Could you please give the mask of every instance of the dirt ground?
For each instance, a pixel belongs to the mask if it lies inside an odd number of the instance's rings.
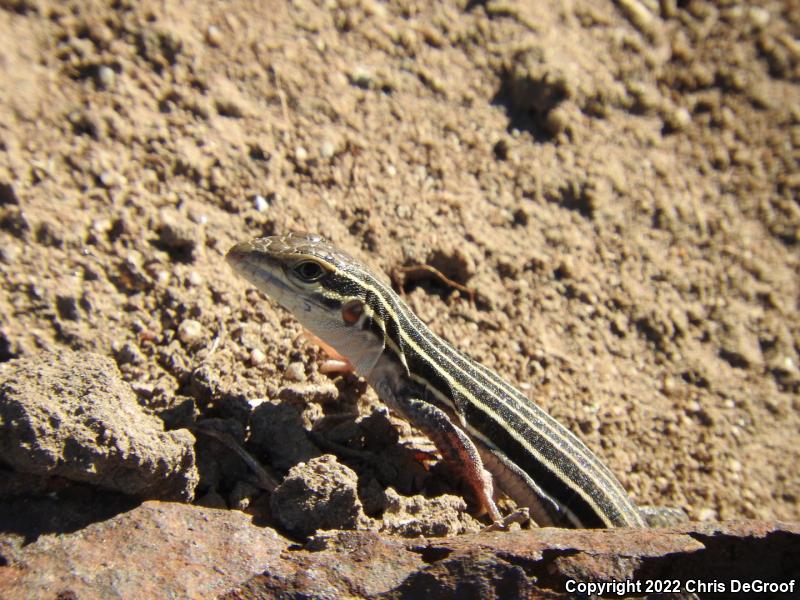
[[[637,503],[681,506],[696,520],[747,518],[800,520],[800,168],[800,3],[786,1],[576,0],[531,2],[326,0],[318,2],[131,0],[1,0],[0,5],[0,361],[62,346],[112,355],[142,402],[158,413],[192,397],[203,416],[235,417],[245,401],[275,397],[289,379],[321,383],[315,347],[299,338],[300,326],[231,272],[223,255],[236,241],[293,229],[320,232],[376,268],[396,277],[401,266],[427,263],[476,293],[476,301],[435,279],[406,280],[404,298],[433,329],[507,378],[581,436],[612,468]],[[339,403],[319,410],[329,417],[373,411],[375,397],[355,380],[343,379]]]

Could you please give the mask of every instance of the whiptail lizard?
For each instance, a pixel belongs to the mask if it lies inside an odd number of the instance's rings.
[[[644,527],[645,519],[610,470],[576,436],[493,371],[476,362],[433,333],[394,292],[365,266],[318,235],[293,233],[237,244],[226,256],[234,270],[289,311],[309,330],[350,360],[357,373],[365,378],[383,401],[431,438],[447,465],[471,487],[481,508],[496,524],[502,517],[495,503],[493,485],[497,486],[520,506],[529,508],[533,520],[540,526],[592,527]]]

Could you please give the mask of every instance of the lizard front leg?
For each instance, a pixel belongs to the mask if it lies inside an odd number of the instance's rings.
[[[394,398],[394,403],[409,421],[431,439],[449,469],[469,486],[476,498],[480,508],[480,514],[488,514],[493,523],[502,522],[502,517],[493,499],[493,484],[491,474],[485,469],[477,448],[465,432],[455,425],[446,412],[430,403],[415,397],[405,397],[401,395]]]

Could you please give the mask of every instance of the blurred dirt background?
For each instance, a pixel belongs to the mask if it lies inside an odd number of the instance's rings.
[[[328,0],[319,2],[132,0],[99,1],[1,0],[0,5],[0,361],[65,347],[112,356],[141,403],[176,427],[197,415],[247,421],[247,408],[299,381],[331,386],[317,370],[316,347],[299,338],[295,321],[233,275],[223,255],[237,241],[293,229],[319,232],[401,283],[406,300],[434,330],[509,379],[580,435],[611,467],[638,503],[683,506],[693,519],[800,519],[800,203],[800,5],[791,1],[578,0],[529,2]],[[306,425],[375,410],[375,396],[351,377],[334,381],[336,402],[304,409]],[[476,293],[476,300],[433,279],[400,281],[400,266],[430,264]],[[197,496],[229,493],[237,478],[226,473],[203,477]]]

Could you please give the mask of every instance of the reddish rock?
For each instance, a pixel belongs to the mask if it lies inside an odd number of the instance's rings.
[[[290,542],[271,529],[253,526],[249,516],[237,511],[209,509],[174,503],[152,501],[102,522],[93,523],[74,533],[41,535],[35,542],[23,546],[21,537],[6,534],[0,537],[0,598],[41,598],[72,597],[84,600],[115,598],[212,598],[268,568],[279,574],[291,571],[293,563],[279,558]]]
[[[331,531],[314,536],[300,546],[268,528],[256,527],[245,513],[149,501],[132,510],[81,528],[73,533],[43,534],[25,546],[21,535],[0,535],[0,598],[31,598],[76,597],[82,600],[115,597],[260,599],[282,597],[343,598],[572,598],[567,586],[581,581],[629,582],[643,591],[627,594],[642,597],[648,581],[727,585],[735,579],[745,583],[760,580],[790,585],[800,561],[800,525],[767,522],[691,525],[670,529],[616,530],[563,530],[550,528],[474,534],[445,538],[403,539],[370,531]]]
[[[302,550],[288,556],[300,567],[296,578],[286,581],[267,571],[222,597],[229,600],[270,598],[302,593],[314,597],[346,597],[409,599],[479,598],[484,599],[523,598],[568,599],[577,595],[567,591],[567,582],[630,582],[628,586],[640,586],[641,592],[629,589],[627,596],[644,596],[647,582],[680,582],[684,595],[667,595],[662,597],[686,597],[686,584],[726,585],[729,592],[731,580],[783,582],[787,587],[796,576],[796,565],[800,563],[800,526],[756,521],[713,525],[695,525],[672,529],[615,530],[566,530],[549,528],[511,532],[482,533],[437,540],[402,541],[365,532],[343,532],[314,539]],[[609,590],[605,597],[622,597]]]

